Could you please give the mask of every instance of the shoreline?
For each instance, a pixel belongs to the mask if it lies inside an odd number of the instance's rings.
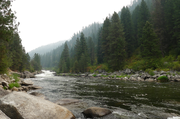
[[[133,81],[143,81],[152,82],[156,82],[158,81],[157,78],[162,76],[166,76],[169,80],[168,82],[180,82],[180,72],[174,71],[153,71],[153,75],[150,75],[149,73],[142,71],[138,71],[134,72],[134,71],[130,69],[126,69],[126,70],[110,73],[104,72],[105,71],[101,72],[91,73],[90,72],[82,73],[60,73],[58,74],[56,73],[53,75],[58,76],[70,76],[74,77],[91,78],[108,79],[122,80]]]

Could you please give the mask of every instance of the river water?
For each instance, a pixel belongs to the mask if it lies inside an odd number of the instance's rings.
[[[81,103],[77,105],[77,104],[72,107],[66,107],[79,119],[85,119],[81,113],[86,108],[94,106],[100,107],[107,108],[113,111],[112,115],[102,118],[103,119],[147,119],[145,118],[152,119],[166,119],[169,117],[176,117],[180,115],[180,83],[176,82],[163,83],[151,82],[124,81],[121,80],[89,78],[64,77],[58,76],[53,76],[52,72],[44,71],[44,73],[36,76],[33,80],[34,84],[42,87],[42,89],[36,91],[44,94],[49,101],[55,102],[60,99],[67,98],[73,99],[77,99],[81,101]]]

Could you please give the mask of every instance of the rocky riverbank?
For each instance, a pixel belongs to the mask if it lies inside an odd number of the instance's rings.
[[[12,71],[8,71],[10,72],[7,74],[1,74],[0,77],[0,87],[5,89],[6,90],[10,91],[8,92],[15,91],[23,91],[27,92],[27,91],[36,89],[40,89],[42,87],[39,87],[32,84],[34,83],[30,80],[26,78],[35,78],[35,75],[43,72],[39,71],[38,71],[31,73],[29,71],[25,71],[21,73]],[[13,74],[15,74],[19,75],[18,80],[16,79],[14,79]],[[11,84],[16,84],[16,86],[10,87]]]
[[[43,94],[35,92],[27,93],[26,92],[30,90],[36,89],[40,89],[42,87],[34,86],[32,81],[29,79],[22,79],[21,77],[17,84],[20,84],[20,87],[14,87],[10,90],[9,84],[14,83],[16,79],[12,79],[11,75],[15,73],[22,77],[29,78],[34,78],[36,74],[40,74],[38,72],[36,73],[25,72],[21,73],[10,71],[8,75],[6,74],[0,75],[0,87],[0,119],[29,119],[36,119],[34,118],[41,119],[74,119],[76,118],[73,114],[69,109],[69,106],[71,106],[75,103],[81,102],[79,100],[71,99],[62,99],[55,103],[48,101]],[[92,118],[97,117],[103,117],[112,113],[113,112],[109,110],[104,108],[96,107],[90,107],[83,111],[83,113],[84,117],[88,117]]]
[[[97,70],[96,72],[92,73],[88,72],[84,73],[63,73],[57,74],[56,72],[55,76],[66,76],[83,77],[94,78],[111,79],[128,80],[133,81],[149,81],[147,82],[157,81],[157,78],[162,76],[166,76],[169,80],[170,81],[176,82],[180,82],[180,72],[176,71],[152,71],[148,73],[144,71],[135,71],[131,69],[125,69],[125,70],[113,72],[112,74],[111,72],[109,73],[102,70]]]

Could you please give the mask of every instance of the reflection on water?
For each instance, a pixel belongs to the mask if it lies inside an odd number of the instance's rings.
[[[60,77],[50,76],[47,72],[47,74],[40,75],[45,77],[41,78],[35,78],[34,81],[35,85],[38,85],[44,88],[36,91],[43,93],[49,100],[54,102],[59,99],[64,98],[72,98],[81,100],[86,103],[87,103],[87,107],[96,106],[108,108],[114,111],[114,114],[122,115],[119,118],[127,117],[132,118],[132,117],[137,118],[166,118],[172,116],[180,115],[180,83],[175,82],[169,83],[145,82],[137,82],[117,80],[92,79],[84,78]],[[80,112],[82,112],[85,107],[81,108],[83,109],[77,110],[70,110],[75,113],[76,117],[83,118]],[[48,77],[45,76],[48,75]]]

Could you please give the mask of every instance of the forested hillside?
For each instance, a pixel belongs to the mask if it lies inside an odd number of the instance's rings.
[[[94,71],[100,68],[109,71],[115,71],[126,68],[130,68],[136,70],[175,70],[180,70],[180,33],[180,0],[134,0],[130,6],[123,7],[121,11],[117,13],[115,11],[111,17],[107,17],[102,25],[95,23],[83,29],[81,33],[75,34],[70,41],[68,41],[62,46],[52,52],[46,54],[41,57],[43,67],[55,67],[60,72],[79,72]]]
[[[14,71],[22,71],[27,70],[32,71],[37,70],[41,70],[40,62],[39,62],[37,63],[34,59],[30,61],[30,58],[28,53],[26,53],[24,48],[22,45],[21,40],[18,29],[19,23],[17,23],[15,14],[11,9],[12,0],[1,0],[0,3],[0,74],[4,73],[8,73],[7,72],[9,68]],[[39,68],[36,68],[36,65],[39,65]],[[35,62],[32,66],[32,63],[31,62]],[[38,57],[40,58],[39,54]],[[38,60],[40,61],[40,59]]]
[[[55,43],[54,43],[39,47],[29,52],[28,53],[31,58],[33,58],[34,54],[37,53],[41,55],[42,55],[53,50],[54,49],[58,48],[57,47],[62,45],[65,41],[60,41]]]
[[[64,48],[64,44],[55,49],[50,52],[45,53],[47,54],[41,55],[41,61],[42,67],[47,68],[57,67],[59,65],[60,59],[61,54]],[[89,27],[84,27],[82,30],[82,31],[85,35],[87,37],[89,36],[93,38],[93,42],[95,43],[95,46],[93,47],[97,48],[98,36],[99,29],[102,25],[98,23],[94,23],[88,26]],[[70,52],[71,50],[71,54],[75,53],[74,52],[74,47],[76,43],[76,39],[80,36],[81,32],[74,34],[70,40],[65,42],[68,46]]]

